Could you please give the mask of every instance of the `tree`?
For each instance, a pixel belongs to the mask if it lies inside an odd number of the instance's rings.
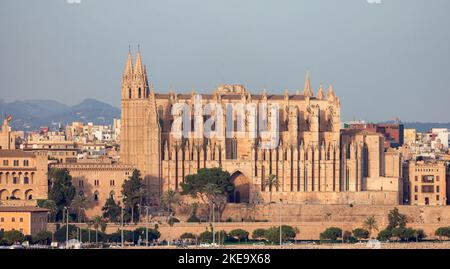
[[[281,228],[281,237],[282,241],[290,240],[295,239],[297,233],[299,233],[298,229],[292,227],[287,225],[282,225]],[[266,230],[265,237],[269,241],[273,243],[280,243],[280,227],[278,226],[279,227],[274,226]]]
[[[373,233],[373,231],[378,230],[378,225],[376,220],[374,216],[370,216],[364,221],[363,226],[365,228],[369,231],[369,235],[372,235]]]
[[[180,239],[185,240],[196,240],[197,238],[197,236],[195,234],[191,233],[183,233],[180,237]]]
[[[416,242],[422,241],[425,237],[426,239],[426,235],[423,229],[418,229],[414,230],[414,237],[416,240]]]
[[[65,242],[66,240],[66,232],[67,226],[65,225],[55,231],[54,236],[55,240],[58,242]],[[69,235],[73,234],[74,231],[77,231],[77,227],[74,225],[68,225]]]
[[[439,237],[439,240],[442,240],[442,237],[445,237],[450,238],[450,227],[440,227],[435,231],[435,235]]]
[[[249,236],[249,232],[242,229],[235,229],[231,231],[230,231],[229,235],[234,238],[240,242],[243,241],[247,241]]]
[[[140,228],[135,229],[133,233],[133,241],[134,243],[138,243],[139,239],[142,241],[146,240],[146,232],[147,230],[144,228],[140,227]],[[160,236],[160,232],[156,229],[148,229],[148,237],[149,242],[155,240],[157,240]]]
[[[113,222],[115,223],[119,222],[119,221],[121,214],[121,210],[120,206],[116,203],[114,199],[110,197],[106,200],[105,204],[102,208],[103,216],[103,218],[107,219],[109,222]]]
[[[172,205],[178,201],[179,199],[179,193],[173,190],[167,190],[162,196],[162,206],[170,212],[172,212]]]
[[[259,229],[255,229],[252,234],[252,238],[256,240],[258,240],[265,239],[266,237],[267,230],[266,229],[258,228]]]
[[[122,186],[122,191],[125,215],[124,214],[124,218],[128,221],[134,222],[138,220],[139,216],[137,212],[138,212],[138,206],[142,199],[142,187],[143,187],[141,175],[139,170],[134,169],[132,174],[127,181],[126,179]],[[131,213],[134,212],[134,214]]]
[[[360,240],[363,239],[367,239],[369,236],[369,231],[365,229],[361,228],[357,228],[353,230],[353,234],[356,238]]]
[[[69,173],[68,169],[60,169],[52,168],[48,173],[51,183],[51,187],[48,194],[49,200],[53,200],[57,208],[56,215],[56,220],[61,220],[63,217],[63,213],[64,207],[68,207],[71,203],[75,195],[76,191],[75,187],[72,184],[72,178]]]
[[[200,234],[198,238],[199,242],[204,243],[212,243],[213,239],[213,233],[209,231],[205,231],[201,233]]]
[[[392,238],[392,233],[390,229],[385,229],[381,231],[378,234],[377,239],[380,241],[386,241],[390,240],[391,236]]]
[[[387,229],[399,228],[403,228],[405,227],[407,222],[407,218],[406,215],[399,213],[399,212],[398,208],[395,208],[389,212],[388,217],[388,221],[389,223]]]
[[[265,184],[269,187],[269,191],[270,195],[269,203],[272,203],[272,195],[273,187],[278,188],[279,186],[279,181],[275,175],[271,174],[269,174],[267,178],[265,180]]]
[[[4,239],[7,245],[12,245],[16,243],[22,243],[25,239],[24,235],[20,232],[16,230],[13,230],[9,231],[5,231],[3,237],[3,241]]]
[[[80,192],[77,196],[76,194],[75,196],[71,203],[70,207],[76,215],[77,217],[77,222],[80,223],[82,218],[85,219],[85,210],[88,206],[88,201],[85,196],[84,193]]]
[[[328,240],[335,241],[339,238],[342,237],[342,231],[340,228],[334,227],[330,227],[320,234],[320,240]]]
[[[210,217],[213,207],[214,206],[218,206],[219,212],[223,212],[226,202],[226,196],[230,193],[234,191],[234,186],[230,180],[230,174],[226,171],[224,171],[220,168],[202,168],[197,171],[197,174],[192,174],[185,177],[185,181],[181,184],[182,190],[181,195],[188,195],[192,197],[201,199],[204,203],[208,203],[210,208]]]
[[[99,228],[103,227],[107,227],[103,225],[105,225],[106,224],[102,217],[100,216],[96,216],[91,220],[93,221],[93,225],[96,232],[96,243],[98,243],[98,232]],[[103,231],[103,228],[102,229]]]
[[[43,245],[48,245],[51,243],[52,239],[52,233],[48,231],[40,231],[40,232],[33,236],[32,235],[32,239],[33,243],[35,243]]]
[[[58,207],[57,207],[55,202],[52,200],[39,199],[38,201],[37,199],[37,206],[41,208],[45,208],[49,210],[50,215],[50,219],[56,222],[56,214],[58,210]]]

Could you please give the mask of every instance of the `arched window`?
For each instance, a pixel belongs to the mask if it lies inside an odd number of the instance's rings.
[[[138,91],[138,98],[141,98],[141,88],[139,88]]]
[[[99,199],[99,193],[96,191],[94,194],[94,201],[98,201]]]
[[[129,88],[128,91],[128,98],[132,99],[131,98],[131,88]]]
[[[24,184],[29,184],[29,177],[25,176],[27,177],[24,177]]]
[[[114,191],[111,191],[109,197],[110,195],[110,199],[115,199],[115,195]]]

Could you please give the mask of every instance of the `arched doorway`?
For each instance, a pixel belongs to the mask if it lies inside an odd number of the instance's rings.
[[[232,174],[230,181],[234,186],[234,192],[230,193],[228,197],[228,202],[231,203],[248,203],[250,199],[250,183],[246,176],[239,171],[236,172]]]

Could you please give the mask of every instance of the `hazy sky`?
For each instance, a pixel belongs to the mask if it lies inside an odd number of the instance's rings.
[[[283,93],[287,86],[293,94],[298,89],[303,89],[305,73],[310,70],[315,93],[319,84],[332,84],[336,94],[341,97],[343,120],[360,119],[375,121],[399,118],[404,121],[450,121],[450,0],[381,0],[380,4],[371,4],[366,0],[312,0],[306,1],[220,0],[164,0],[160,1],[138,0],[83,0],[79,3],[73,3],[81,0],[0,0],[0,97],[7,101],[19,99],[54,99],[70,105],[90,97],[120,106],[120,83],[129,43],[134,53],[139,42],[149,73],[149,80],[154,83],[157,92],[167,92],[171,84],[177,92],[191,92],[193,85],[197,92],[210,92],[221,83],[241,83],[253,93],[259,93],[264,88],[273,93]]]

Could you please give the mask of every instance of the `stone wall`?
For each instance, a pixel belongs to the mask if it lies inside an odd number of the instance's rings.
[[[251,234],[255,229],[262,228],[267,228],[280,225],[280,222],[286,225],[296,227],[301,231],[296,238],[300,240],[318,240],[320,233],[327,228],[332,226],[342,228],[346,231],[350,231],[358,227],[363,227],[363,221],[370,216],[374,216],[378,224],[379,231],[383,229],[388,225],[387,215],[395,206],[365,206],[359,205],[351,207],[347,205],[301,205],[283,204],[280,211],[280,204],[272,204],[270,205],[258,205],[253,207],[241,205],[228,205],[223,213],[222,221],[231,218],[235,220],[234,222],[215,222],[215,229],[229,231],[240,228],[246,230]],[[450,226],[450,207],[434,206],[397,206],[400,212],[407,215],[409,227],[420,228],[424,230],[428,238],[434,238],[434,233],[437,228],[445,226]],[[194,223],[181,222],[170,226],[167,224],[158,224],[161,235],[161,240],[165,239],[168,240],[177,238],[183,233],[188,232],[198,234],[210,228],[210,222]],[[120,230],[120,226],[116,224],[108,224],[106,232],[111,233]],[[146,223],[141,223],[136,225],[126,225],[123,229],[132,230],[138,227],[144,227]],[[150,222],[149,227],[154,227],[154,219]],[[54,226],[50,225],[49,229],[54,231]],[[84,223],[79,226],[86,227]],[[246,222],[241,222],[243,218]]]

